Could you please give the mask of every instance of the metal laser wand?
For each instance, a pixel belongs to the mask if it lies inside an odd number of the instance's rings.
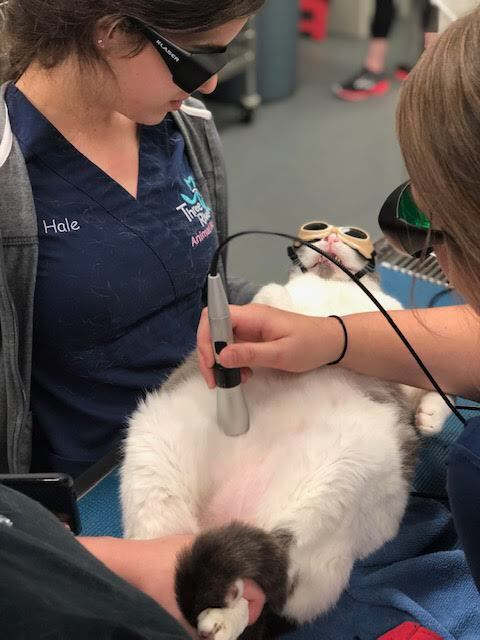
[[[233,333],[228,303],[221,277],[217,275],[208,275],[208,313],[212,345],[215,356],[214,372],[217,389],[217,420],[220,427],[227,436],[237,436],[246,433],[249,429],[249,414],[241,384],[241,374],[239,368],[225,368],[218,361],[218,357],[223,348],[233,343]]]

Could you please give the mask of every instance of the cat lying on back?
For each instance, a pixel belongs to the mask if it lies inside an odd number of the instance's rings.
[[[131,419],[121,473],[121,490],[125,535],[130,537],[150,538],[179,533],[199,534],[192,549],[182,555],[177,570],[176,590],[180,609],[202,638],[221,640],[276,637],[275,616],[301,624],[331,609],[347,585],[354,561],[369,555],[395,536],[406,506],[421,433],[428,435],[439,431],[448,412],[438,394],[409,389],[329,365],[307,373],[295,374],[259,369],[244,390],[250,413],[250,432],[234,439],[223,434],[216,423],[216,394],[203,382],[193,354],[158,391],[148,394]],[[376,310],[367,297],[344,273],[309,248],[297,251],[308,273],[293,267],[287,285],[272,284],[262,288],[253,301],[309,315],[324,316]],[[252,578],[262,587],[268,599],[258,623],[247,628],[248,606],[244,598],[242,578]],[[335,236],[315,243],[332,254],[353,272],[359,271],[367,261]],[[387,309],[401,309],[400,303],[382,292],[374,275],[365,275],[363,282]]]

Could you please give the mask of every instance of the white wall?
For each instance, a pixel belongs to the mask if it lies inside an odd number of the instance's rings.
[[[451,21],[479,5],[479,0],[432,0],[440,9],[439,31],[443,31]]]

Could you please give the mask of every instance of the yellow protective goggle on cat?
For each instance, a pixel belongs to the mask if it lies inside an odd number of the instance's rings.
[[[301,239],[312,243],[327,237],[333,233],[337,234],[342,240],[346,244],[356,250],[367,259],[371,260],[374,254],[374,246],[369,233],[362,229],[353,226],[345,227],[337,227],[327,222],[321,221],[310,221],[301,226],[296,235]],[[294,247],[298,248],[301,244],[294,241]]]

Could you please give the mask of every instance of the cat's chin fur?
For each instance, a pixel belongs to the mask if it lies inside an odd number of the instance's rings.
[[[256,628],[247,628],[241,638],[268,638],[268,616],[275,613],[301,624],[332,608],[346,587],[354,561],[367,556],[395,536],[404,512],[420,439],[413,418],[416,409],[407,389],[335,367],[324,367],[301,375],[260,369],[243,389],[250,412],[250,431],[237,439],[225,436],[216,424],[216,393],[205,386],[193,355],[159,390],[148,394],[131,418],[121,472],[121,492],[125,535],[137,538],[153,538],[179,533],[200,534],[192,552],[184,554],[177,575],[177,596],[184,615],[196,627],[198,616],[209,607],[228,608],[228,593],[238,578],[253,578],[267,595],[267,607]],[[313,273],[293,273],[285,286],[274,284],[262,288],[254,301],[309,315],[328,316],[375,310],[372,302],[346,278],[322,279]],[[373,278],[363,280],[387,309],[401,309],[400,303],[383,293]],[[232,640],[224,630],[204,636],[216,640]],[[206,542],[203,531],[210,531]]]

